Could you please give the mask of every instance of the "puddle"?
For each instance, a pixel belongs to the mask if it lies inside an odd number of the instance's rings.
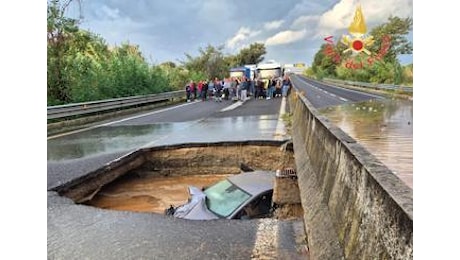
[[[391,170],[405,183],[413,189],[413,105],[412,101],[404,100],[371,100],[371,101],[348,104],[340,106],[321,109],[320,113],[328,118],[331,122],[335,124],[352,137],[380,160]]]
[[[219,118],[210,118],[205,120],[175,123],[164,123],[144,125],[117,125],[101,127],[53,139],[47,140],[47,153],[48,161],[56,161],[73,159],[117,152],[135,150],[139,148],[152,146],[196,142],[210,142],[248,140],[270,140],[274,138],[276,128],[278,119],[276,115],[264,115],[260,116],[235,117]]]
[[[201,188],[215,183],[232,175],[228,174],[217,174],[213,175],[172,176],[165,177],[161,176],[155,176],[139,177],[131,175],[121,178],[101,189],[93,199],[86,204],[106,209],[120,210],[140,212],[150,212],[164,214],[164,210],[171,205],[178,206],[187,202],[189,196],[188,191],[188,186],[193,186]]]
[[[56,139],[47,140],[47,154],[48,160],[59,160],[72,159],[99,154],[129,150],[133,150],[149,142],[157,136],[160,136],[186,127],[186,123],[161,123],[163,124],[141,125],[109,126],[101,127],[86,131],[61,137]]]

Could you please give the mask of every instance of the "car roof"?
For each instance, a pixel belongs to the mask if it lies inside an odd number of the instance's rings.
[[[254,196],[273,189],[275,178],[275,172],[271,171],[255,171],[253,172],[245,172],[235,175],[228,177],[228,178],[232,183]]]

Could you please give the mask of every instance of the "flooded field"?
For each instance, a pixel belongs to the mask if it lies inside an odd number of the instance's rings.
[[[413,105],[412,101],[404,100],[372,100],[368,101],[323,109],[319,111],[331,121],[356,140],[379,159],[405,183],[413,189]]]
[[[151,212],[163,214],[165,209],[172,205],[177,206],[186,203],[189,196],[187,186],[195,186],[199,188],[213,184],[231,175],[227,174],[217,174],[215,175],[172,176],[165,177],[159,176],[153,176],[140,178],[134,175],[126,176],[106,186],[90,201],[86,204],[102,208],[117,210],[143,212]]]

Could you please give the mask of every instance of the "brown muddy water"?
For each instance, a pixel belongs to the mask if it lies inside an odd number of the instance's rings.
[[[131,175],[125,176],[101,189],[93,199],[86,204],[106,209],[141,212],[150,212],[163,214],[165,209],[171,205],[178,206],[187,202],[189,196],[187,186],[195,186],[201,188],[215,183],[232,175],[230,174],[219,174],[211,175],[174,176],[149,176],[141,178]]]
[[[108,165],[90,173],[84,177],[59,186],[55,190],[62,196],[68,197],[75,202],[108,209],[128,211],[163,213],[170,205],[179,206],[188,201],[188,186],[195,186],[201,188],[217,182],[229,176],[240,173],[242,165],[258,170],[275,171],[279,169],[295,168],[292,143],[284,141],[243,141],[245,142],[194,143],[153,147],[144,149],[115,161]]]
[[[392,99],[394,100],[373,100],[365,102],[356,103],[322,109],[320,112],[335,124],[352,137],[380,160],[391,170],[405,183],[413,189],[413,101]]]

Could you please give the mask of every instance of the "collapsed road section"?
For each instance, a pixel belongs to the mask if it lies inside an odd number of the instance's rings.
[[[103,208],[125,210],[162,213],[169,205],[177,207],[180,202],[186,203],[189,196],[186,192],[189,185],[193,184],[203,189],[203,194],[207,193],[208,200],[213,196],[221,197],[218,186],[227,185],[216,183],[228,177],[234,187],[232,191],[238,188],[243,193],[249,194],[245,200],[249,202],[253,201],[252,205],[265,205],[267,209],[262,212],[264,216],[274,216],[278,218],[300,217],[302,212],[296,178],[288,180],[279,174],[275,177],[275,171],[284,172],[295,167],[292,143],[279,141],[246,141],[241,142],[195,143],[153,147],[141,149],[127,155],[99,169],[53,189],[60,194],[67,197],[76,202]],[[267,172],[259,176],[255,174],[244,177],[229,177],[238,174],[243,171]],[[267,179],[270,185],[264,190],[260,190],[265,174],[274,177]],[[209,186],[215,182],[216,188],[204,191],[204,186]],[[232,214],[233,218],[241,218],[240,214]],[[238,195],[225,192],[229,197]],[[268,214],[268,209],[275,214]],[[249,212],[250,204],[245,210]],[[219,201],[220,205],[226,201]],[[245,206],[243,204],[234,206]]]
[[[115,160],[101,168],[57,187],[48,192],[48,257],[55,259],[69,258],[116,259],[124,258],[209,259],[289,259],[308,259],[303,220],[297,217],[302,215],[300,203],[291,203],[285,196],[287,191],[273,191],[273,204],[285,214],[283,219],[275,214],[273,218],[263,218],[240,221],[222,219],[214,221],[195,221],[146,212],[132,212],[124,210],[107,210],[87,205],[107,188],[126,179],[136,179],[140,181],[150,178],[161,178],[192,177],[198,173],[202,176],[216,177],[235,176],[245,170],[247,174],[264,171],[280,176],[275,179],[275,186],[293,189],[297,188],[296,194],[299,194],[295,176],[289,175],[275,174],[278,169],[294,169],[293,143],[278,141],[246,141],[239,142],[199,143],[162,146],[141,149]],[[289,182],[276,184],[279,180]],[[300,197],[294,200],[300,202]]]

